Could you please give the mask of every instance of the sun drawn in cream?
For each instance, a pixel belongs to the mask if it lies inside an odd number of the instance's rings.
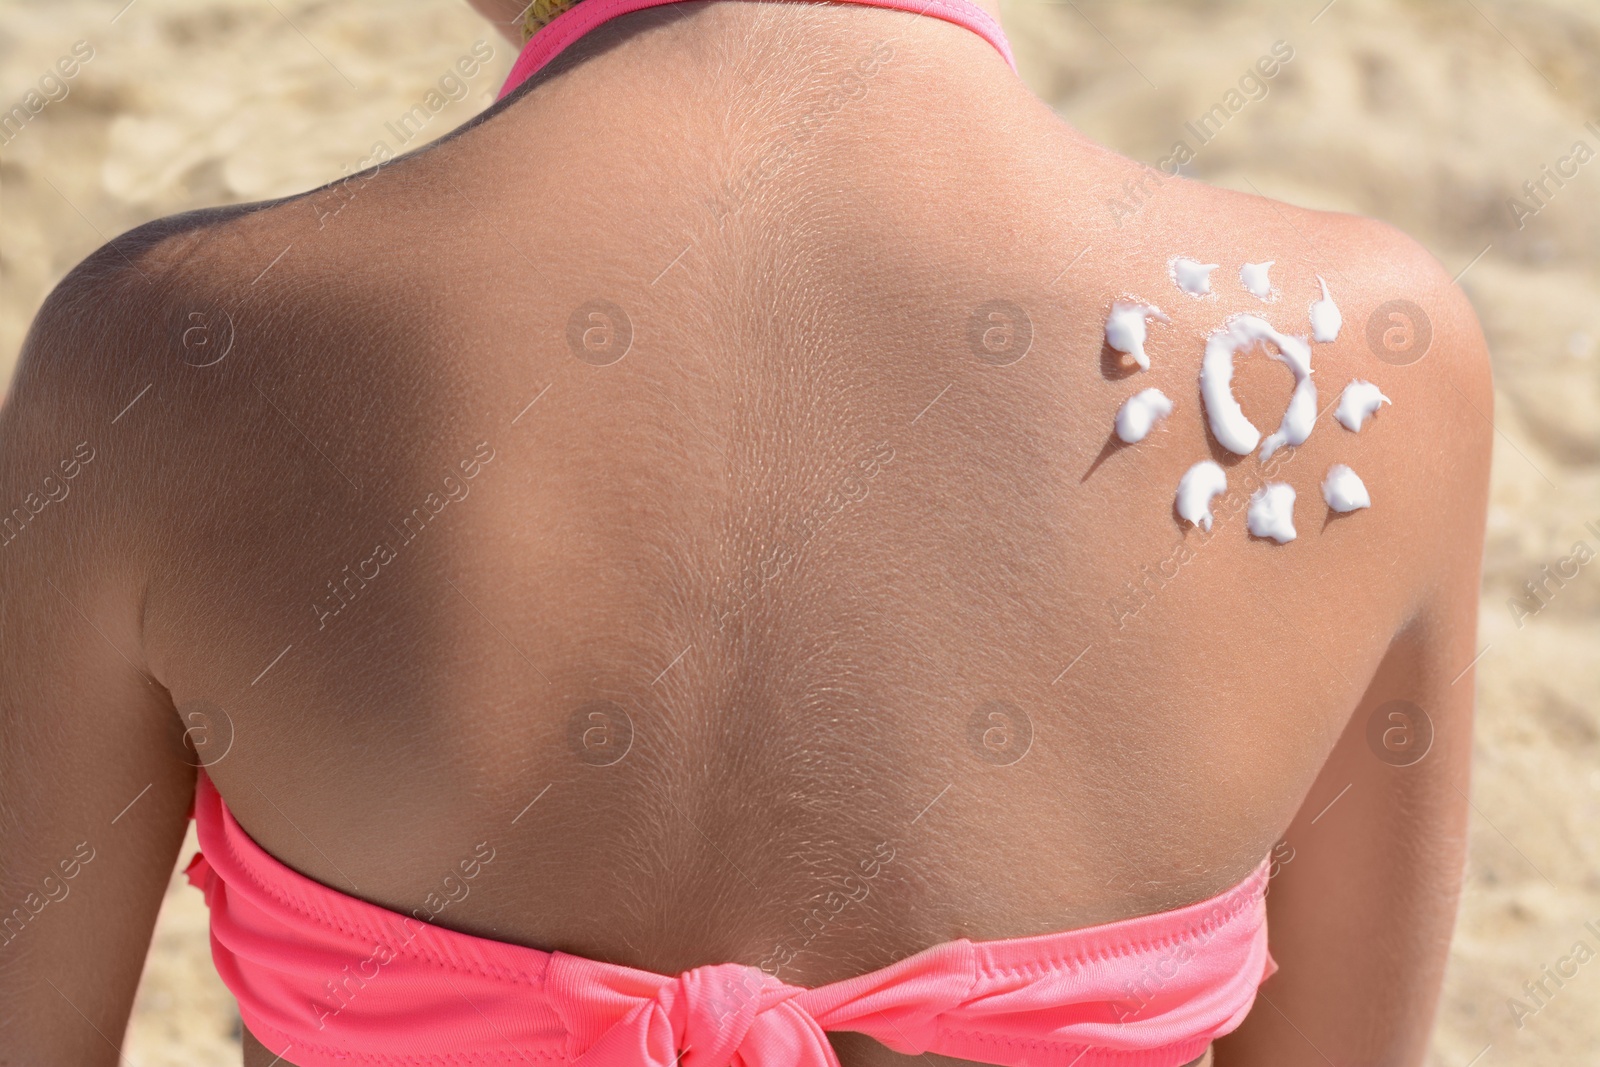
[[[1280,448],[1299,446],[1308,439],[1318,419],[1317,390],[1312,375],[1312,344],[1336,341],[1343,320],[1324,279],[1316,276],[1321,295],[1308,309],[1310,335],[1282,333],[1258,314],[1234,314],[1207,337],[1198,378],[1208,429],[1219,445],[1244,457],[1260,448],[1259,460],[1266,463]],[[1287,366],[1296,381],[1278,428],[1265,436],[1245,415],[1232,391],[1234,356],[1262,345],[1271,357]],[[1105,324],[1106,343],[1113,349],[1133,356],[1140,369],[1150,369],[1145,320],[1171,321],[1152,304],[1133,297],[1114,302]],[[1211,499],[1227,490],[1226,472],[1213,461],[1202,459],[1188,469],[1177,490],[1176,510],[1183,521],[1209,531],[1212,525]],[[1294,490],[1283,482],[1266,483],[1252,498],[1247,524],[1251,534],[1284,544],[1298,536],[1293,524]],[[1117,437],[1127,445],[1142,441],[1174,405],[1157,389],[1146,389],[1123,401],[1114,420]],[[1343,514],[1370,506],[1370,498],[1360,478],[1345,464],[1333,464],[1321,488],[1329,509]],[[1357,381],[1346,387],[1338,418],[1352,432],[1387,399],[1370,383]],[[1217,265],[1176,257],[1169,264],[1169,275],[1180,289],[1194,296],[1209,292],[1208,275]],[[1243,287],[1265,302],[1275,292],[1266,278],[1272,261],[1243,264],[1240,275]]]

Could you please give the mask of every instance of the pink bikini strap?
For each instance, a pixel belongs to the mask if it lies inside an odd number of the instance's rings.
[[[529,40],[519,55],[498,97],[502,99],[552,60],[563,50],[587,32],[615,17],[678,0],[582,0],[558,16]],[[846,3],[856,3],[905,11],[918,15],[930,15],[969,29],[990,42],[1014,71],[1016,66],[1008,41],[998,21],[970,0],[837,0]]]

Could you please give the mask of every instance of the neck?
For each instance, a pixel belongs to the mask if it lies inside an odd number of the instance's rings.
[[[956,69],[971,63],[1010,62],[1010,49],[998,22],[996,0],[842,0],[833,4],[786,0],[577,0],[559,21],[536,33],[515,63],[507,93],[541,69],[551,76],[589,56],[612,50],[625,39],[638,36],[653,38],[655,47],[707,59],[707,48],[722,58],[738,53],[770,52],[788,62],[805,66],[863,34],[904,44],[934,62]]]
[[[523,44],[523,31],[524,17],[532,5],[522,0],[470,0],[473,6],[495,26],[497,30],[511,42],[519,47]],[[997,23],[1002,20],[998,0],[968,0],[975,6],[993,18]]]

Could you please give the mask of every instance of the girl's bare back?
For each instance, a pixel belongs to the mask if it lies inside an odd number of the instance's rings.
[[[1225,1051],[1241,1062],[1416,1061],[1425,1047],[1462,856],[1476,592],[1490,440],[1488,363],[1468,305],[1430,257],[1386,227],[1210,188],[1115,157],[1061,124],[973,34],[890,10],[686,3],[614,22],[533,89],[448,142],[296,200],[162,222],[113,242],[65,281],[39,316],[0,426],[0,488],[21,501],[49,476],[65,488],[0,547],[6,604],[4,854],[19,885],[87,837],[98,853],[71,917],[42,914],[0,981],[18,1016],[0,1027],[22,1060],[113,1061],[105,1034],[121,1032],[201,761],[244,826],[272,855],[329,886],[472,933],[673,973],[709,962],[744,961],[809,986],[877,968],[943,939],[1024,936],[1172,908],[1232,886],[1273,851],[1272,948],[1282,970]],[[1197,382],[1206,336],[1239,311],[1303,335],[1321,276],[1344,312],[1338,340],[1313,346],[1322,415],[1308,441],[1273,458],[1231,457],[1208,431]],[[1261,348],[1237,360],[1235,394],[1256,426],[1276,426],[1294,379]],[[1185,470],[1210,457],[1229,473],[1210,534],[1178,520],[1172,496]],[[1246,533],[1246,500],[1264,477],[1295,487],[1297,538],[1284,545]],[[1104,345],[1106,313],[1128,298],[1159,305],[1146,372]],[[1174,399],[1173,414],[1134,446],[1111,437],[1117,407],[1147,385]],[[1327,411],[1352,378],[1373,381],[1393,403],[1353,434]],[[1396,700],[1423,713],[1432,745],[1417,763],[1380,741]],[[1319,485],[1335,462],[1360,472],[1373,507],[1335,517]],[[1204,299],[1179,291],[1167,272],[1173,255],[1221,264]],[[1270,260],[1275,296],[1265,303],[1237,282],[1240,265]],[[900,1060],[871,1042],[837,1039],[850,1067]],[[1104,208],[1131,181],[1150,191],[1131,218]],[[1397,306],[1412,340],[1381,344]]]

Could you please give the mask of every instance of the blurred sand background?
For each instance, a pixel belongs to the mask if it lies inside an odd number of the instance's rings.
[[[1494,482],[1482,607],[1472,854],[1431,1063],[1437,1067],[1600,1063],[1600,960],[1589,962],[1519,1027],[1507,999],[1537,1005],[1522,990],[1582,940],[1600,950],[1582,924],[1600,920],[1600,559],[1583,567],[1519,625],[1509,604],[1582,541],[1600,555],[1600,158],[1587,162],[1519,226],[1506,201],[1583,141],[1600,153],[1600,11],[1594,0],[1334,0],[1127,3],[1003,1],[1024,78],[1070,122],[1117,150],[1154,164],[1278,40],[1295,50],[1262,99],[1249,101],[1184,169],[1193,177],[1302,204],[1381,217],[1417,236],[1462,281],[1488,333],[1497,382]],[[395,138],[385,126],[416,104],[479,39],[496,51],[465,97],[439,111],[416,144],[444,133],[486,106],[512,58],[510,49],[457,0],[133,0],[0,0],[0,105],[9,108],[82,39],[95,53],[52,101],[0,150],[0,376],[7,380],[28,323],[52,284],[103,240],[151,218],[191,208],[293,194],[337,177]],[[137,1067],[238,1064],[236,1008],[210,966],[202,899],[175,874],[124,1049]]]

